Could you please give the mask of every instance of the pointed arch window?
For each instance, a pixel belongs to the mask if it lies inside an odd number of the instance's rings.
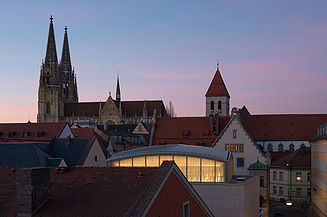
[[[219,99],[218,104],[218,110],[221,110],[221,101]]]
[[[294,144],[292,142],[289,146],[289,152],[293,152],[294,150]]]
[[[210,105],[211,104],[210,106],[212,111],[213,109],[214,111],[214,101],[211,101]]]
[[[51,106],[49,100],[46,104],[46,113],[49,114],[50,114],[51,110]]]
[[[270,142],[268,145],[268,151],[271,152],[273,151],[273,146]]]
[[[283,152],[284,150],[283,144],[281,142],[278,146],[278,152]]]

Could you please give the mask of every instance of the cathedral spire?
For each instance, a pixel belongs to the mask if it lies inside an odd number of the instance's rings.
[[[116,101],[120,102],[121,100],[120,86],[119,83],[119,73],[117,70],[117,78],[116,93]]]
[[[52,66],[54,67],[58,65],[57,53],[56,48],[55,38],[54,34],[53,19],[51,14],[50,21],[49,32],[48,37],[46,54],[45,61],[45,66]]]
[[[61,72],[66,74],[72,71],[71,61],[70,54],[68,39],[67,28],[68,30],[67,26],[65,26],[65,30],[64,37],[62,53],[61,60],[60,64]]]

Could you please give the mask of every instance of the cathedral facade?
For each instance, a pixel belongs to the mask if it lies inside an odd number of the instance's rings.
[[[39,123],[46,122],[67,122],[73,124],[79,121],[84,121],[91,122],[95,124],[135,124],[141,121],[148,123],[152,123],[153,116],[162,117],[168,116],[162,100],[138,101],[122,101],[119,82],[119,78],[117,75],[116,99],[112,98],[110,93],[106,102],[79,102],[77,86],[76,75],[72,66],[71,61],[68,39],[67,26],[65,29],[61,60],[59,63],[58,61],[53,23],[53,19],[51,15],[50,21],[48,39],[45,59],[42,62],[40,73],[38,96],[38,109],[37,120]]]

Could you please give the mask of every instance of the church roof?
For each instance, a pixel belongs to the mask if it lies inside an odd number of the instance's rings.
[[[207,97],[218,96],[227,96],[229,99],[230,97],[230,96],[225,85],[220,72],[218,68],[213,79],[211,83],[205,96]]]

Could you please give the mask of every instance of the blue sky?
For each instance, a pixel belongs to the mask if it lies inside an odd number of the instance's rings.
[[[58,56],[60,59],[65,25],[67,25],[72,61],[77,76],[79,101],[106,101],[110,90],[114,96],[117,72],[119,70],[122,100],[141,100],[162,99],[166,103],[172,101],[178,116],[203,116],[205,112],[205,94],[215,72],[217,59],[220,63],[220,70],[231,97],[231,107],[241,107],[245,104],[252,114],[295,113],[326,113],[327,103],[326,97],[327,63],[327,26],[326,1],[276,0],[263,0],[197,1],[123,1],[0,1],[0,71],[1,75],[0,92],[0,122],[17,122],[36,121],[38,83],[41,61],[45,56],[50,14],[54,17],[54,25]]]

